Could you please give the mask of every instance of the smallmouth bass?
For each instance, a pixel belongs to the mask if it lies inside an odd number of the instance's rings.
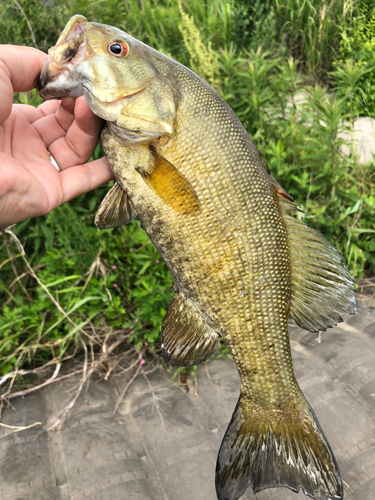
[[[342,483],[334,456],[313,411],[307,402],[294,376],[287,325],[289,314],[302,329],[321,331],[342,321],[341,314],[356,311],[352,281],[337,252],[323,236],[294,217],[295,201],[274,179],[260,153],[234,113],[214,89],[187,68],[114,27],[88,22],[83,16],[74,16],[68,23],[55,46],[51,48],[40,78],[39,93],[44,99],[84,95],[91,110],[106,121],[101,138],[103,147],[117,182],[107,194],[96,215],[96,225],[102,229],[124,224],[137,217],[169,268],[174,279],[175,294],[163,321],[161,336],[163,357],[173,366],[189,366],[205,361],[216,351],[220,336],[224,339],[235,361],[241,380],[241,394],[220,448],[216,470],[216,491],[219,500],[238,500],[249,486],[256,492],[266,488],[285,486],[297,492],[301,489],[314,500],[343,499]]]

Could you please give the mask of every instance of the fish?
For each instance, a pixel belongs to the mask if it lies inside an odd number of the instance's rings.
[[[314,412],[302,392],[294,375],[288,330],[288,317],[310,332],[324,331],[342,321],[342,313],[355,313],[356,304],[352,280],[339,254],[321,233],[309,227],[295,215],[299,205],[273,177],[265,160],[233,111],[212,87],[189,69],[117,28],[88,21],[84,16],[76,15],[68,22],[55,46],[51,47],[40,77],[38,92],[45,99],[84,95],[91,110],[105,121],[101,136],[102,146],[116,181],[105,197],[95,217],[95,223],[101,229],[119,226],[137,218],[166,263],[174,279],[174,295],[163,320],[161,331],[161,348],[164,359],[171,367],[190,366],[204,362],[216,352],[220,338],[226,343],[241,379],[240,395],[218,453],[215,484],[218,500],[238,500],[249,486],[256,492],[268,488],[285,487],[318,500],[343,499],[343,488],[337,463]]]

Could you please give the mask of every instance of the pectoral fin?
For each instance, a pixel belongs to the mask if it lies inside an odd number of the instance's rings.
[[[161,338],[162,344],[162,354],[167,363],[173,366],[189,366],[198,364],[206,360],[216,352],[218,346],[219,336],[206,322],[200,313],[186,297],[178,291],[173,298],[163,321]]]
[[[199,200],[190,183],[170,162],[151,149],[153,157],[153,167],[150,173],[141,168],[136,168],[151,189],[166,203],[176,211],[181,214],[193,214],[199,211]]]
[[[137,213],[131,204],[127,195],[123,190],[120,185],[116,182],[108,192],[102,202],[95,216],[95,225],[100,229],[106,229],[115,227],[126,224],[136,217]]]

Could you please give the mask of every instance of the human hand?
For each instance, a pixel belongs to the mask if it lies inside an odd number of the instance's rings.
[[[0,94],[2,98],[0,106],[0,228],[26,219],[45,214],[64,203],[113,179],[113,175],[105,158],[87,163],[98,142],[103,121],[91,112],[83,97],[75,98],[66,97],[61,100],[46,101],[37,108],[27,105],[12,105],[14,92],[29,91],[35,87],[45,59],[46,55],[38,50],[28,47],[1,45],[0,50]],[[50,160],[49,151],[60,167],[61,172],[57,171]]]

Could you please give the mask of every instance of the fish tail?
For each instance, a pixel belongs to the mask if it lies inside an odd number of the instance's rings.
[[[301,393],[301,401],[293,408],[282,409],[278,408],[264,408],[248,402],[242,393],[240,397],[220,448],[216,469],[216,488],[218,500],[238,500],[248,487],[252,487],[254,493],[266,488],[287,487],[296,492],[302,488],[305,494],[316,500],[342,500],[343,496],[342,482],[334,456],[313,411]]]

